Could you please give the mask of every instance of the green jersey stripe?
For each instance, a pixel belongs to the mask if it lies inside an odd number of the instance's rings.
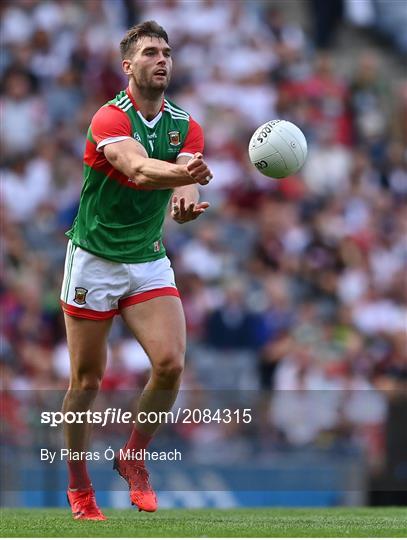
[[[169,104],[165,103],[164,106],[164,108],[166,108],[170,110],[175,114],[184,115],[189,117],[189,114],[184,111],[178,110],[173,109]]]
[[[179,118],[185,118],[187,121],[189,118],[188,116],[177,113],[171,110],[166,107],[164,107],[164,110],[170,113],[172,117],[173,116]]]
[[[129,100],[128,96],[126,96],[116,102],[116,105],[119,106],[120,106],[127,102],[130,102],[130,98]]]
[[[132,106],[132,103],[130,101],[126,101],[118,105],[116,105],[116,106],[123,110],[127,107],[130,106]]]
[[[189,118],[184,116],[174,114],[173,112],[165,108],[164,107],[164,111],[168,112],[173,119],[178,120],[183,120],[188,122],[189,120]]]
[[[69,281],[68,281],[66,297],[66,302],[68,302],[68,297],[71,280],[72,273],[72,269],[74,260],[75,253],[77,249],[77,246],[74,245],[72,253],[70,269],[69,270]]]
[[[67,284],[68,280],[68,275],[70,263],[70,259],[73,245],[71,241],[69,241],[67,250],[66,261],[65,271],[63,287],[62,298],[65,299],[66,297]]]
[[[189,114],[185,111],[171,104],[168,100],[164,100],[165,106],[166,106],[174,112],[179,114],[183,114],[189,117]]]
[[[70,258],[68,272],[66,289],[65,298],[65,302],[68,302],[68,297],[71,279],[72,268],[73,266],[74,255],[77,248],[76,246],[72,244],[72,248]]]
[[[189,115],[187,113],[180,111],[176,111],[170,107],[166,104],[164,105],[164,109],[166,109],[172,112],[173,114],[178,115],[185,116],[189,118]]]
[[[128,105],[127,103],[125,107],[121,107],[125,113],[126,112],[132,107],[133,107],[133,104],[130,102]]]
[[[176,115],[187,116],[185,117],[189,118],[189,114],[184,111],[178,109],[174,109],[168,102],[165,102],[164,105],[164,109],[167,109]]]
[[[172,118],[176,119],[180,119],[184,120],[188,122],[189,120],[189,118],[185,116],[176,114],[169,110],[165,108],[164,111],[169,113]]]
[[[115,102],[115,106],[116,104],[117,106],[127,100],[130,101],[129,97],[126,95],[124,96]]]

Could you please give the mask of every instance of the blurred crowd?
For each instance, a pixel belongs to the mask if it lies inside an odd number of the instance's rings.
[[[205,127],[205,155],[216,178],[202,190],[202,199],[212,203],[207,215],[183,227],[167,218],[165,244],[175,270],[187,320],[189,346],[184,388],[262,390],[262,417],[288,445],[306,445],[330,429],[353,436],[349,426],[358,426],[357,435],[366,439],[373,456],[379,455],[382,442],[378,431],[386,416],[387,397],[407,390],[406,332],[407,308],[406,266],[407,258],[407,81],[384,75],[381,55],[372,50],[356,50],[348,73],[337,71],[335,43],[320,51],[309,27],[313,15],[302,6],[304,21],[300,24],[272,1],[171,0],[159,1],[114,0],[2,1],[1,41],[2,237],[0,308],[2,312],[1,359],[5,388],[26,390],[43,388],[62,389],[67,385],[69,365],[59,298],[67,239],[64,235],[76,213],[82,182],[81,163],[86,131],[94,112],[125,86],[117,45],[129,25],[154,18],[167,29],[174,52],[174,71],[169,96]],[[276,117],[293,121],[304,131],[309,144],[309,156],[301,173],[280,182],[265,178],[248,162],[247,147],[251,134],[261,124]],[[138,388],[145,382],[148,359],[117,317],[111,333],[109,364],[104,383],[105,389]],[[334,390],[337,397],[331,408],[308,400],[310,390]],[[288,404],[283,390],[296,391]]]

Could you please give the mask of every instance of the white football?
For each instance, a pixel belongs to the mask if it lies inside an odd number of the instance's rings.
[[[295,173],[303,166],[307,156],[307,143],[304,135],[298,127],[289,121],[281,120],[272,120],[260,126],[254,133],[250,140],[248,151],[251,163],[264,175],[273,178],[278,179],[286,177]]]

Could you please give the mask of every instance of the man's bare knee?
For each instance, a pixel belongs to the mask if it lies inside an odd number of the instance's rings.
[[[182,375],[184,367],[184,359],[183,354],[177,354],[168,352],[153,364],[153,376],[161,380],[166,382],[171,383],[178,381]]]
[[[100,387],[102,379],[100,376],[91,374],[77,374],[71,378],[70,387],[71,390],[86,391],[93,392],[97,392]]]

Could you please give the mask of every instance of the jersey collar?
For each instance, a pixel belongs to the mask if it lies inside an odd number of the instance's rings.
[[[151,129],[155,127],[155,126],[161,118],[163,113],[164,105],[164,98],[159,112],[151,121],[147,121],[144,117],[140,111],[135,100],[130,91],[129,87],[126,88],[126,93],[131,101],[137,114],[141,120],[147,127]]]
[[[139,108],[131,92],[129,87],[126,88],[126,93],[129,98],[131,101],[136,111],[139,112],[140,109]],[[160,110],[158,114],[152,121],[154,121],[156,117],[163,111],[165,103],[164,102],[164,98],[163,98]]]

